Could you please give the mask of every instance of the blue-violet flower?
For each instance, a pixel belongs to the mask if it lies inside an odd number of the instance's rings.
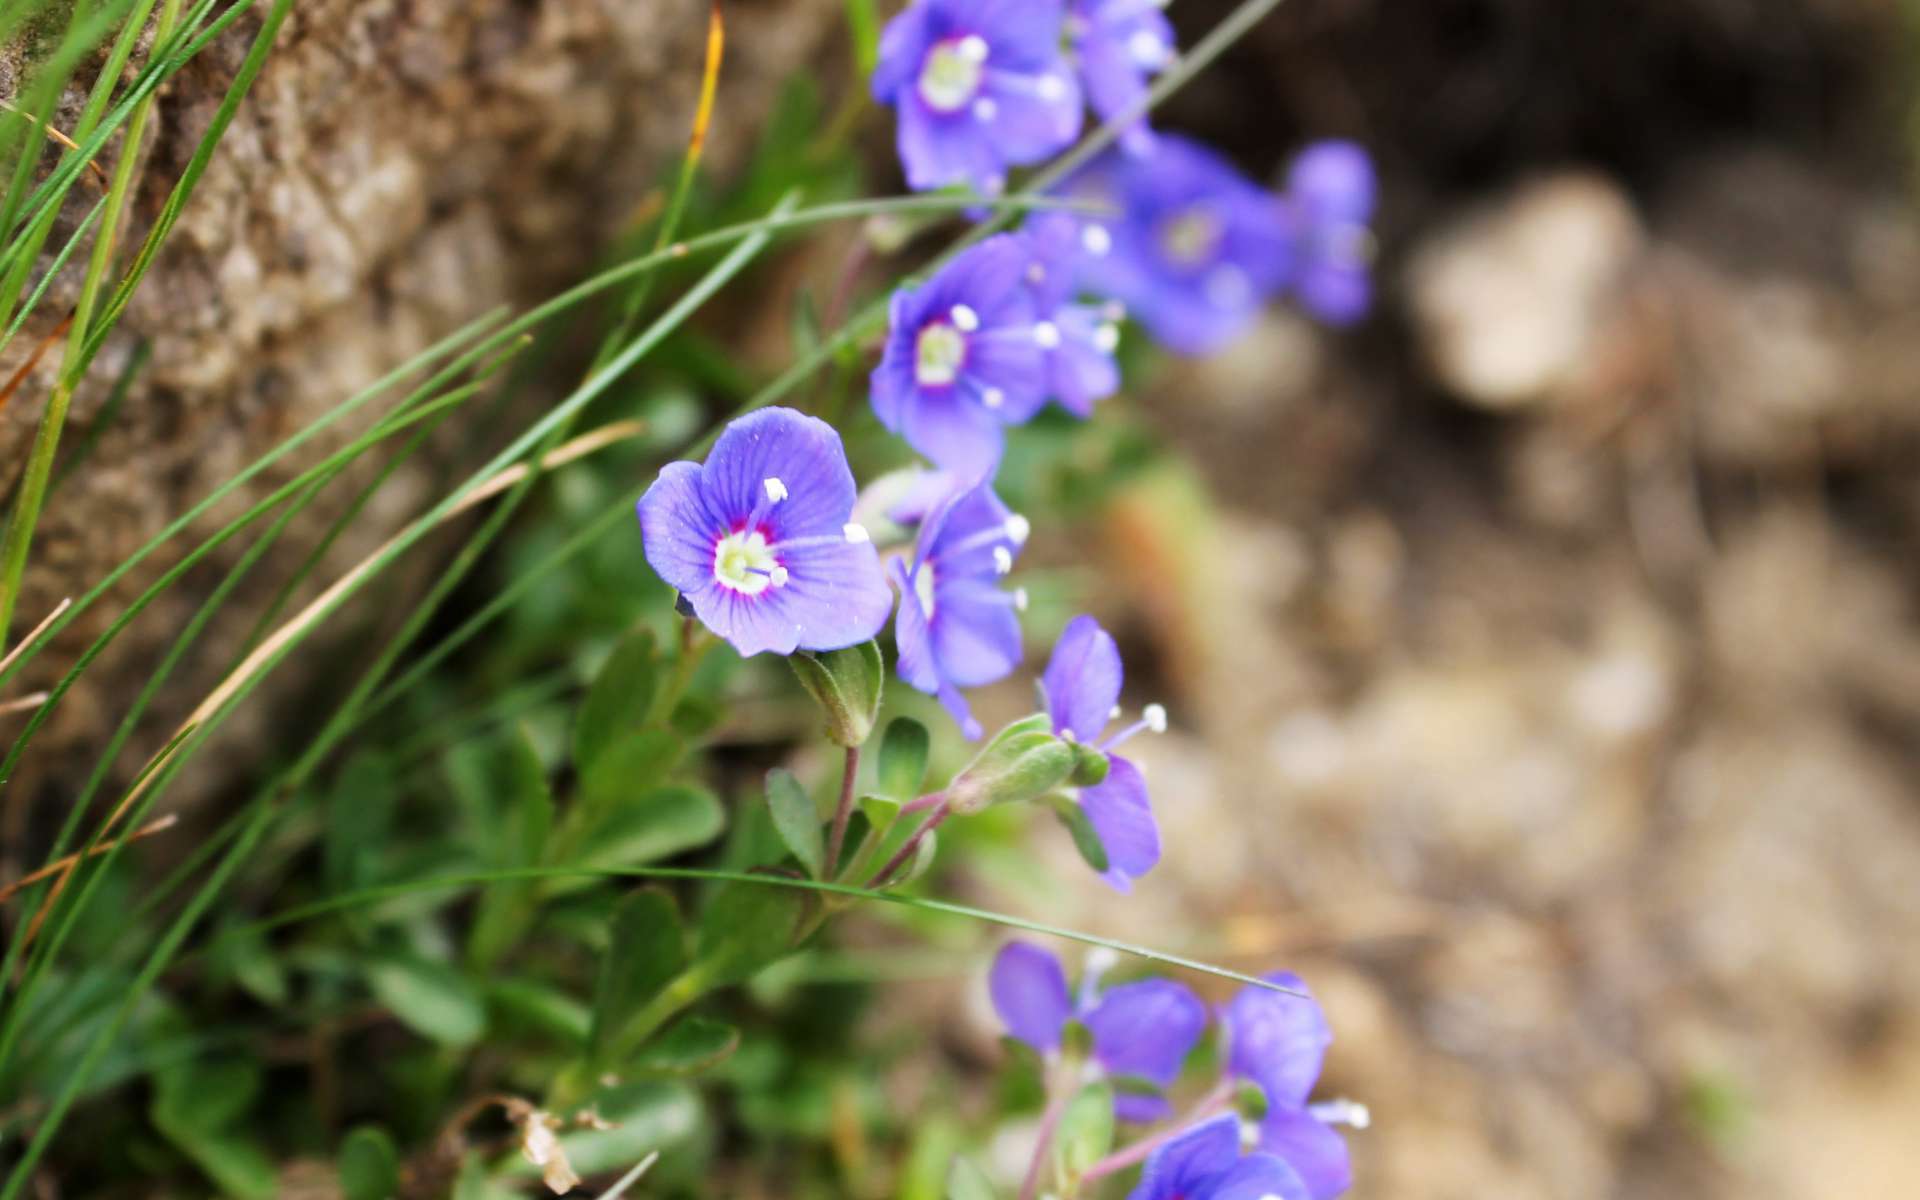
[[[1120,212],[1118,219],[1089,219],[1089,227],[1106,231],[1100,245],[1109,252],[1083,258],[1084,281],[1094,292],[1122,301],[1166,347],[1182,353],[1201,354],[1215,350],[1246,329],[1263,303],[1287,282],[1294,267],[1287,215],[1281,200],[1250,181],[1211,150],[1175,135],[1159,134],[1149,154],[1108,153],[1067,184],[1068,194],[1109,204]]]
[[[1138,767],[1112,750],[1143,728],[1163,733],[1168,715],[1158,704],[1146,706],[1139,721],[1102,740],[1107,724],[1118,712],[1117,703],[1123,679],[1123,666],[1114,640],[1091,616],[1081,615],[1067,623],[1040,681],[1056,735],[1094,745],[1108,754],[1109,772],[1100,784],[1080,789],[1079,804],[1106,851],[1110,867],[1101,877],[1117,891],[1130,892],[1132,881],[1148,872],[1159,860],[1161,844],[1144,777]]]
[[[1147,1160],[1139,1183],[1128,1200],[1309,1200],[1307,1189],[1297,1173],[1285,1161],[1269,1153],[1241,1154],[1239,1117],[1229,1114],[1202,1123],[1158,1148]]]
[[[965,182],[988,196],[1004,191],[1006,167],[1035,163],[1054,155],[1077,138],[1083,118],[1081,90],[1060,49],[1064,14],[1061,0],[915,0],[887,25],[870,85],[876,99],[897,109],[899,152],[910,188],[923,191]]]
[[[1352,1183],[1349,1150],[1335,1125],[1365,1126],[1369,1120],[1365,1107],[1345,1100],[1311,1104],[1307,1100],[1318,1078],[1333,1034],[1319,1004],[1308,995],[1292,995],[1250,986],[1242,989],[1224,1009],[1223,1022],[1227,1031],[1229,1073],[1261,1086],[1269,1106],[1260,1126],[1260,1148],[1285,1159],[1303,1179],[1312,1200],[1332,1200]],[[1298,976],[1283,972],[1266,976],[1267,980],[1296,992],[1308,991]]]
[[[1114,119],[1134,105],[1147,92],[1147,80],[1174,62],[1176,41],[1172,26],[1162,11],[1167,0],[1070,0],[1067,21],[1084,86],[1093,109],[1104,120]],[[1143,115],[1131,120],[1121,132],[1121,145],[1131,153],[1146,153],[1154,140]]]
[[[1017,612],[1026,602],[1024,590],[1005,591],[998,585],[1027,539],[1031,527],[1025,518],[1013,512],[993,493],[989,479],[970,484],[951,483],[948,492],[921,520],[910,558],[891,558],[887,571],[901,597],[895,626],[899,673],[913,688],[937,696],[971,740],[983,733],[958,688],[984,685],[1005,677],[1019,664],[1022,648]]]
[[[1046,1057],[1059,1049],[1067,1021],[1080,1020],[1091,1035],[1093,1059],[1110,1078],[1145,1082],[1162,1089],[1171,1085],[1205,1028],[1207,1009],[1191,990],[1174,981],[1153,978],[1100,989],[1101,964],[1091,960],[1077,995],[1071,994],[1059,960],[1045,949],[1015,940],[1001,949],[991,967],[989,985],[994,1007],[1012,1035]],[[1114,1111],[1120,1119],[1146,1123],[1164,1118],[1172,1111],[1164,1097],[1133,1090],[1116,1090]]]
[[[922,286],[898,290],[891,300],[890,329],[882,360],[872,374],[871,403],[881,422],[938,465],[970,478],[990,473],[1001,455],[1004,425],[1025,423],[1045,404],[1047,388],[1044,352],[1062,341],[1059,328],[1037,318],[1033,297],[1025,282],[1031,254],[1021,236],[1008,234],[991,237],[966,251]]]
[[[1364,316],[1370,304],[1370,285],[1367,271],[1371,240],[1367,226],[1377,201],[1374,167],[1364,149],[1348,141],[1323,141],[1310,145],[1296,157],[1289,171],[1287,204],[1293,227],[1298,265],[1297,290],[1303,307],[1333,326],[1350,324]]]
[[[721,434],[704,463],[670,462],[637,503],[645,554],[656,572],[683,595],[703,623],[744,655],[844,648],[873,638],[884,624],[892,601],[876,551],[863,528],[849,523],[856,487],[838,434],[827,423],[785,408],[768,408],[733,421]]]
[[[1115,357],[1124,308],[1113,300],[1097,306],[1077,301],[1082,259],[1092,252],[1086,243],[1104,247],[1105,231],[1097,226],[1085,226],[1068,214],[1047,211],[1029,220],[1022,234],[1030,254],[1025,273],[1037,316],[1059,332],[1043,349],[1046,395],[1082,419],[1090,417],[1095,403],[1117,392],[1121,375]]]

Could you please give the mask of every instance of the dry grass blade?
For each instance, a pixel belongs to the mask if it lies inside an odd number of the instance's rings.
[[[597,1200],[617,1200],[657,1162],[661,1153],[656,1150],[647,1155],[644,1159],[606,1191],[599,1196]]]
[[[152,822],[117,842],[103,842],[84,854],[74,853],[48,864],[0,888],[0,903],[10,900],[23,889],[56,875],[64,875],[84,857],[96,856],[108,852],[117,845],[130,844],[168,830],[178,823],[178,814],[168,814]]]
[[[10,652],[0,659],[0,673],[4,673],[25,648],[33,644],[73,603],[70,597],[62,600],[53,611],[21,639]]]
[[[38,121],[33,115],[22,110],[9,101],[0,98],[0,110],[11,112],[32,123],[39,125],[46,135],[71,150],[78,152],[83,148],[68,135],[50,124]],[[107,182],[106,174],[97,161],[89,161],[85,166],[94,173],[98,185],[105,186]]]
[[[28,357],[0,390],[0,413],[4,410],[13,395],[38,365],[48,349],[66,335],[74,319],[74,314],[70,312],[59,325],[42,339]]]
[[[51,693],[46,691],[39,691],[13,700],[0,702],[0,715],[6,715],[31,709],[43,703],[50,698]]]

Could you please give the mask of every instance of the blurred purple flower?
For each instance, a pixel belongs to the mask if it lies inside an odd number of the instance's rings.
[[[887,571],[901,597],[895,629],[899,673],[913,688],[937,696],[971,740],[983,733],[958,689],[991,683],[1009,674],[1020,661],[1022,646],[1017,611],[1025,606],[1024,590],[1004,591],[998,580],[1009,572],[1030,531],[1026,519],[1010,511],[993,492],[988,478],[970,485],[953,482],[950,475],[948,492],[921,520],[911,559],[892,558]]]
[[[1164,732],[1167,714],[1160,705],[1148,705],[1141,720],[1102,740],[1101,735],[1115,714],[1124,671],[1115,641],[1091,616],[1081,615],[1067,623],[1040,681],[1055,733],[1107,751],[1109,771],[1102,783],[1080,789],[1079,804],[1106,851],[1110,867],[1101,877],[1119,892],[1130,891],[1132,881],[1150,871],[1160,858],[1160,841],[1143,775],[1135,765],[1111,750],[1145,728]]]
[[[1348,141],[1322,141],[1309,146],[1294,160],[1289,173],[1287,205],[1293,227],[1298,262],[1297,289],[1304,308],[1331,325],[1349,325],[1364,316],[1370,304],[1368,265],[1371,238],[1367,227],[1376,205],[1376,181],[1372,162],[1364,149]]]
[[[1181,137],[1157,134],[1149,154],[1108,153],[1066,184],[1067,194],[1112,205],[1119,217],[1086,221],[1091,252],[1081,260],[1084,283],[1095,293],[1121,301],[1165,346],[1184,354],[1214,351],[1245,330],[1263,303],[1290,280],[1294,264],[1287,212],[1280,199],[1252,183],[1211,150]]]
[[[1090,104],[1103,120],[1112,120],[1135,104],[1147,92],[1147,80],[1172,64],[1176,55],[1176,38],[1171,24],[1162,11],[1166,0],[1071,0],[1066,21]],[[1130,153],[1143,154],[1152,148],[1153,136],[1143,115],[1129,122],[1121,133],[1121,145]]]
[[[871,403],[881,422],[938,465],[970,478],[990,473],[1003,451],[1003,425],[1025,423],[1044,405],[1047,392],[1045,352],[1060,341],[1060,329],[1037,318],[1032,294],[1023,284],[1031,260],[1026,243],[1017,235],[995,235],[970,249],[921,286],[898,290],[892,298],[888,342],[871,379]]]
[[[989,196],[1004,191],[1006,168],[1046,160],[1077,138],[1083,120],[1081,91],[1061,51],[1064,14],[1061,0],[916,0],[887,24],[871,82],[874,98],[898,109],[898,149],[910,188],[927,191],[962,182]]]
[[[1308,1191],[1296,1172],[1286,1162],[1268,1153],[1241,1154],[1239,1118],[1230,1114],[1209,1120],[1161,1146],[1148,1158],[1139,1183],[1128,1200],[1291,1200],[1309,1200]]]
[[[1268,1111],[1260,1126],[1261,1148],[1285,1159],[1304,1180],[1312,1200],[1330,1200],[1351,1185],[1349,1150],[1334,1124],[1366,1125],[1366,1109],[1344,1101],[1309,1105],[1308,1098],[1319,1077],[1332,1033],[1323,1011],[1314,999],[1246,986],[1227,1005],[1222,1015],[1227,1032],[1229,1073],[1259,1085],[1267,1097]],[[1266,976],[1266,980],[1300,993],[1308,990],[1299,976],[1283,972]]]
[[[1058,1051],[1067,1021],[1080,1020],[1090,1032],[1094,1059],[1109,1077],[1145,1081],[1162,1090],[1171,1085],[1203,1032],[1207,1018],[1206,1008],[1190,989],[1172,980],[1150,979],[1099,989],[1099,971],[1090,965],[1077,997],[1071,995],[1059,960],[1045,949],[1015,940],[998,952],[988,980],[994,1005],[1011,1035],[1045,1055]],[[1121,1119],[1145,1123],[1164,1118],[1171,1108],[1160,1095],[1120,1090],[1115,1095],[1115,1112]]]
[[[1082,419],[1090,417],[1095,403],[1117,392],[1121,374],[1114,356],[1119,341],[1118,321],[1124,314],[1117,302],[1098,305],[1076,302],[1088,232],[1077,219],[1063,213],[1047,212],[1030,219],[1022,234],[1030,256],[1025,273],[1037,316],[1052,325],[1060,336],[1043,349],[1046,395]]]
[[[848,523],[856,492],[839,435],[825,422],[785,408],[768,408],[730,423],[703,463],[670,462],[637,503],[645,555],[658,574],[683,595],[703,623],[744,655],[844,648],[873,638],[885,622],[892,599],[875,549],[861,527]]]

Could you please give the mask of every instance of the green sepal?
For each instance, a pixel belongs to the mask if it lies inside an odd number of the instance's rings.
[[[878,643],[870,640],[857,646],[825,652],[800,651],[787,658],[802,685],[821,706],[827,717],[827,737],[841,746],[860,746],[871,736],[882,697],[885,675],[884,662]]]
[[[1034,801],[1069,781],[1077,760],[1075,748],[1055,735],[1048,715],[1035,714],[1005,726],[988,742],[947,788],[948,803],[959,814],[975,813],[993,805]]]
[[[1081,805],[1074,798],[1054,792],[1045,801],[1069,832],[1077,850],[1090,868],[1097,873],[1105,873],[1111,866],[1107,851]]]

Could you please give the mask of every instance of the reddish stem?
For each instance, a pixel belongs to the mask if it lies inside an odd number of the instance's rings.
[[[1223,1085],[1198,1103],[1189,1114],[1166,1129],[1120,1150],[1092,1164],[1080,1176],[1082,1183],[1091,1182],[1140,1163],[1163,1145],[1186,1132],[1194,1125],[1231,1108],[1232,1092],[1230,1085]]]
[[[872,889],[884,886],[905,865],[911,861],[923,840],[939,826],[952,812],[950,805],[942,802],[914,832],[888,861],[868,882],[867,888]]]
[[[824,877],[829,880],[835,879],[852,810],[860,752],[858,744],[846,747],[844,769],[841,790],[831,829],[826,858]]]

